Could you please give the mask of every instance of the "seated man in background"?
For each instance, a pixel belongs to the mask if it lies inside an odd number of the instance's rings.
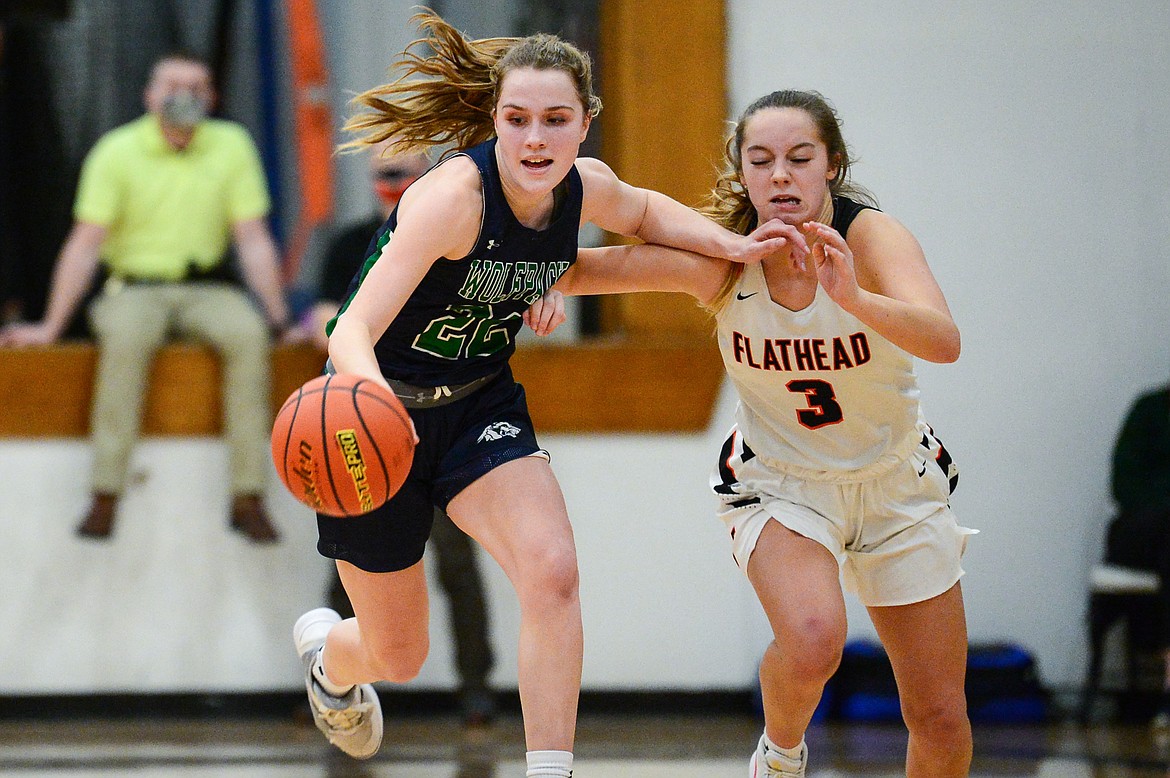
[[[259,544],[279,539],[260,500],[269,474],[270,394],[270,330],[284,330],[289,317],[279,278],[277,248],[265,222],[270,203],[259,155],[246,130],[236,123],[206,118],[215,100],[211,70],[205,62],[186,54],[172,54],[157,61],[144,94],[147,114],[104,135],[85,159],[74,207],[75,221],[54,267],[45,315],[39,323],[11,325],[0,332],[0,346],[46,345],[60,338],[89,291],[102,261],[108,277],[88,311],[99,352],[90,421],[94,458],[91,507],[77,533],[89,538],[107,538],[113,529],[116,507],[127,482],[130,454],[140,428],[147,379],[154,354],[172,334],[211,344],[222,359],[225,434],[230,448],[231,526]],[[263,307],[263,314],[235,282],[227,260],[229,243],[234,243],[244,280]]]
[[[1112,491],[1120,511],[1108,528],[1106,561],[1112,564],[1156,572],[1161,580],[1158,611],[1149,615],[1160,622],[1161,643],[1165,665],[1162,700],[1151,724],[1158,729],[1170,729],[1170,387],[1162,387],[1139,396],[1130,410],[1117,439],[1112,459]]]

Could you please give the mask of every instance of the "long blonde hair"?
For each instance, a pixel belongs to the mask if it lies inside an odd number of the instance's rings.
[[[352,101],[369,109],[350,118],[342,129],[357,136],[339,147],[344,150],[374,145],[395,137],[394,151],[423,150],[445,145],[460,151],[494,137],[493,113],[504,77],[515,68],[556,69],[570,75],[587,116],[594,117],[601,111],[601,100],[593,93],[592,64],[588,54],[554,35],[540,33],[523,38],[501,37],[470,40],[431,10],[426,8],[412,18],[424,36],[412,42],[390,69],[401,73],[395,80],[357,95]],[[423,46],[431,52],[423,56],[410,51]]]
[[[796,108],[808,114],[816,127],[821,141],[825,143],[830,163],[837,166],[836,175],[829,185],[830,196],[845,195],[853,200],[877,207],[874,195],[850,180],[851,155],[842,133],[836,111],[822,95],[814,91],[779,90],[757,99],[744,110],[725,143],[723,163],[715,186],[700,209],[702,213],[731,231],[747,235],[757,226],[757,214],[742,180],[742,153],[746,124],[758,111],[771,108]],[[717,312],[726,301],[743,271],[743,265],[734,264],[722,289],[707,308]]]

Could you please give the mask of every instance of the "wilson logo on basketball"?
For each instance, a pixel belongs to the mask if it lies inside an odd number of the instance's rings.
[[[374,505],[366,475],[366,467],[354,429],[344,429],[336,432],[335,437],[340,446],[345,459],[346,468],[353,480],[357,491],[359,502],[364,512],[373,511]]]
[[[323,507],[323,503],[318,494],[315,478],[315,472],[312,446],[307,441],[301,440],[298,451],[299,455],[297,465],[292,471],[300,481],[303,492],[303,502],[316,509]]]

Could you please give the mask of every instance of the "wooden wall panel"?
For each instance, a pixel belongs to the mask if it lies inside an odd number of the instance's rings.
[[[92,385],[96,364],[96,350],[88,343],[72,342],[37,348],[0,350],[0,437],[79,437],[88,435]],[[209,348],[188,344],[170,344],[159,352],[152,368],[143,417],[143,434],[150,436],[201,436],[221,434],[222,425],[219,361]],[[321,372],[324,356],[311,347],[279,347],[273,351],[273,383],[269,402],[274,412],[299,385]]]
[[[601,81],[605,106],[601,118],[603,158],[628,183],[661,191],[689,205],[698,205],[713,185],[726,129],[727,104],[725,70],[725,20],[723,0],[601,0]],[[619,331],[634,337],[685,334],[707,337],[711,330],[710,318],[685,295],[659,293],[621,296],[606,302],[607,331]]]
[[[532,347],[520,349],[511,362],[516,376],[526,387],[531,412],[539,433],[662,432],[699,431],[707,428],[723,377],[722,364],[713,342],[683,342],[599,343],[568,347]],[[86,437],[97,352],[89,343],[66,343],[40,348],[0,350],[0,437]],[[174,343],[160,350],[153,367],[143,420],[144,436],[205,436],[221,434],[220,367],[210,348]],[[325,355],[308,346],[280,346],[273,351],[273,382],[270,403],[273,414],[297,387],[320,373]]]
[[[627,341],[571,347],[531,347],[519,350],[513,360],[513,372],[525,388],[536,432],[580,433],[633,432],[701,432],[708,428],[725,372],[715,342],[683,339],[672,342]]]

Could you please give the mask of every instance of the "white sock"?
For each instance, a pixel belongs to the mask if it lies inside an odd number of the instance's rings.
[[[761,754],[765,756],[768,754],[777,754],[786,759],[792,762],[799,763],[802,753],[804,745],[803,738],[796,746],[789,748],[780,747],[773,743],[765,732],[761,737],[760,746]]]
[[[331,681],[328,677],[323,666],[322,658],[323,654],[323,650],[318,650],[317,654],[312,666],[312,672],[315,679],[325,692],[334,697],[345,697],[352,689],[354,684],[346,685],[339,685]]]
[[[565,751],[545,750],[543,751],[530,751],[526,753],[527,765],[526,778],[533,778],[538,776],[544,778],[572,778],[573,753]]]

